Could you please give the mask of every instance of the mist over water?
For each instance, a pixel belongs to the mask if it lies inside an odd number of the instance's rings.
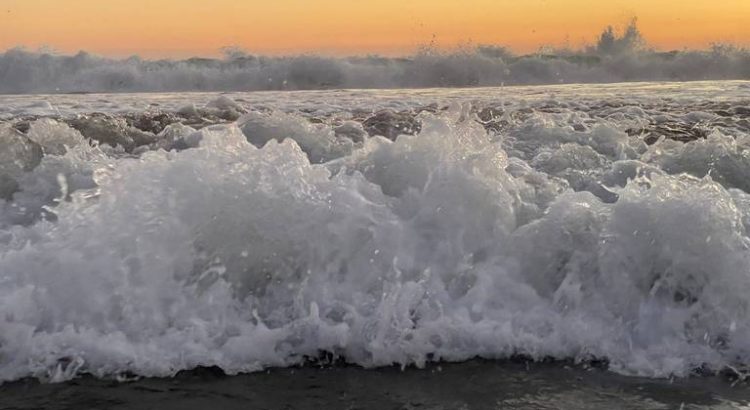
[[[0,93],[133,92],[294,90],[378,88],[461,87],[540,84],[593,83],[637,81],[674,81],[750,79],[750,51],[738,47],[717,45],[707,50],[686,50],[659,52],[649,48],[633,22],[620,33],[609,28],[603,31],[594,45],[579,50],[553,49],[528,55],[516,55],[504,47],[492,46],[465,47],[451,51],[440,51],[433,47],[426,47],[407,57],[387,57],[371,56],[338,58],[314,55],[303,55],[280,57],[257,56],[238,51],[228,51],[223,59],[195,58],[183,60],[146,60],[136,57],[121,60],[99,57],[83,52],[70,56],[13,49],[0,54]]]

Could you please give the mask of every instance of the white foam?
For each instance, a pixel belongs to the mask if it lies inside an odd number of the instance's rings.
[[[442,52],[434,50],[397,58],[372,56],[340,58],[306,55],[279,57],[255,56],[230,56],[223,60],[195,58],[175,61],[134,58],[119,60],[99,57],[83,52],[71,56],[31,52],[16,48],[0,53],[0,93],[10,94],[76,92],[130,92],[300,90],[336,89],[500,86],[504,85],[598,83],[633,81],[669,81],[734,80],[749,79],[746,68],[750,60],[750,53],[742,49],[687,50],[670,53],[662,53],[645,50],[633,50],[612,54],[583,50],[575,51],[565,50],[556,55],[535,54],[523,56],[487,52],[487,48],[479,48]],[[32,108],[53,108],[37,100]]]
[[[473,357],[502,358],[521,353],[536,358],[606,358],[617,372],[650,376],[686,375],[698,365],[713,369],[750,361],[750,314],[746,296],[750,290],[750,241],[747,235],[750,203],[743,184],[746,135],[733,140],[718,131],[707,140],[684,143],[662,141],[649,147],[619,129],[619,119],[599,119],[584,131],[575,131],[568,122],[581,116],[536,113],[507,133],[487,134],[464,103],[440,114],[420,113],[421,133],[390,140],[377,136],[358,142],[336,136],[332,126],[310,124],[302,117],[277,111],[249,114],[236,123],[195,130],[174,125],[163,134],[191,140],[191,150],[146,152],[138,157],[111,156],[97,146],[64,143],[64,153],[52,142],[77,140],[77,133],[48,119],[32,125],[29,134],[49,151],[38,166],[18,179],[19,190],[0,212],[0,381],[32,376],[58,382],[84,372],[106,377],[126,372],[149,376],[168,376],[190,367],[216,365],[230,373],[296,364],[324,349],[362,366],[423,364],[428,360],[465,360]]]

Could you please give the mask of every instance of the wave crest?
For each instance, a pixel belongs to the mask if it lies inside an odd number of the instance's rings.
[[[31,125],[28,132],[46,153],[33,170],[17,170],[19,187],[11,203],[1,199],[3,216],[13,215],[15,205],[47,212],[46,218],[5,224],[0,237],[0,381],[30,376],[59,381],[83,372],[106,377],[126,372],[167,377],[184,368],[216,365],[230,373],[297,364],[325,350],[362,366],[422,364],[430,360],[463,360],[477,356],[494,359],[520,353],[535,358],[606,358],[615,371],[651,376],[686,375],[699,366],[714,369],[748,360],[750,243],[746,229],[750,214],[748,195],[734,187],[733,165],[747,148],[747,141],[714,134],[711,151],[702,140],[684,143],[660,139],[650,146],[607,122],[576,131],[564,114],[533,112],[500,137],[485,130],[471,106],[457,104],[445,111],[419,113],[420,131],[391,140],[378,135],[355,141],[336,135],[333,126],[308,124],[301,117],[277,112],[253,112],[230,124],[164,130],[191,137],[192,146],[179,150],[156,149],[132,156],[87,143],[72,129],[45,119]],[[716,163],[722,177],[714,181],[703,168],[685,168],[685,159],[715,157],[717,150],[727,153]],[[67,140],[62,151],[51,135]]]
[[[22,49],[13,49],[0,54],[0,93],[121,92],[301,90],[318,89],[451,87],[640,81],[665,81],[750,79],[750,53],[743,49],[717,46],[708,51],[692,51],[658,52],[646,50],[604,51],[564,51],[518,56],[494,47],[480,47],[452,52],[423,51],[409,57],[393,58],[375,56],[340,58],[306,55],[283,57],[270,57],[234,54],[224,59],[193,58],[184,60],[144,60],[136,57],[120,60],[97,57],[84,52],[71,56],[29,52]]]

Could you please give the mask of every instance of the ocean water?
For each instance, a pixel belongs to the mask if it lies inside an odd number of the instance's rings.
[[[565,360],[576,364],[603,363],[611,373],[650,378],[676,378],[721,372],[743,380],[750,355],[750,82],[721,81],[453,89],[219,93],[3,95],[0,105],[0,382],[36,377],[44,382],[64,382],[85,374],[96,378],[171,377],[184,370],[213,366],[230,375],[300,365],[323,356],[369,369],[383,366],[424,367],[431,363],[489,359]]]
[[[366,369],[350,366],[285,368],[228,377],[213,367],[179,373],[173,378],[147,378],[121,383],[86,376],[65,383],[43,384],[28,380],[3,384],[0,388],[0,407],[16,410],[34,409],[63,410],[71,409],[198,410],[207,408],[236,409],[283,409],[306,410],[323,409],[404,410],[421,409],[438,410],[467,409],[562,410],[606,409],[629,410],[694,410],[713,409],[740,410],[749,408],[750,392],[745,384],[731,384],[725,380],[712,378],[674,379],[658,379],[621,376],[598,369],[583,369],[558,363],[531,363],[473,360],[468,362],[432,364],[422,369],[401,370],[397,367]]]
[[[248,91],[271,90],[349,89],[360,88],[376,89],[391,88],[454,87],[546,84],[607,83],[638,81],[682,81],[750,79],[750,51],[730,44],[715,44],[706,50],[687,49],[665,52],[657,51],[649,47],[633,21],[625,32],[608,45],[604,31],[596,46],[579,49],[542,49],[530,55],[515,55],[511,50],[499,46],[465,45],[452,50],[445,50],[435,44],[423,46],[406,56],[388,57],[375,55],[355,57],[334,57],[319,55],[262,56],[248,54],[240,50],[226,50],[224,58],[190,58],[182,60],[149,60],[135,56],[124,59],[105,58],[82,51],[74,55],[64,55],[42,50],[35,52],[17,48],[0,53],[0,93],[121,92]]]

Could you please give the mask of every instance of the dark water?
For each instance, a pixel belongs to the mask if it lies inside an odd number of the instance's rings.
[[[422,370],[393,368],[370,370],[352,367],[278,369],[265,372],[231,377],[211,368],[182,372],[172,379],[142,379],[134,382],[120,383],[86,377],[62,384],[42,384],[29,380],[6,384],[0,387],[0,408],[5,409],[384,409],[732,409],[750,408],[750,387],[743,383],[735,383],[719,377],[671,380],[625,377],[598,369],[585,369],[558,364],[473,361],[467,363],[434,365]]]

